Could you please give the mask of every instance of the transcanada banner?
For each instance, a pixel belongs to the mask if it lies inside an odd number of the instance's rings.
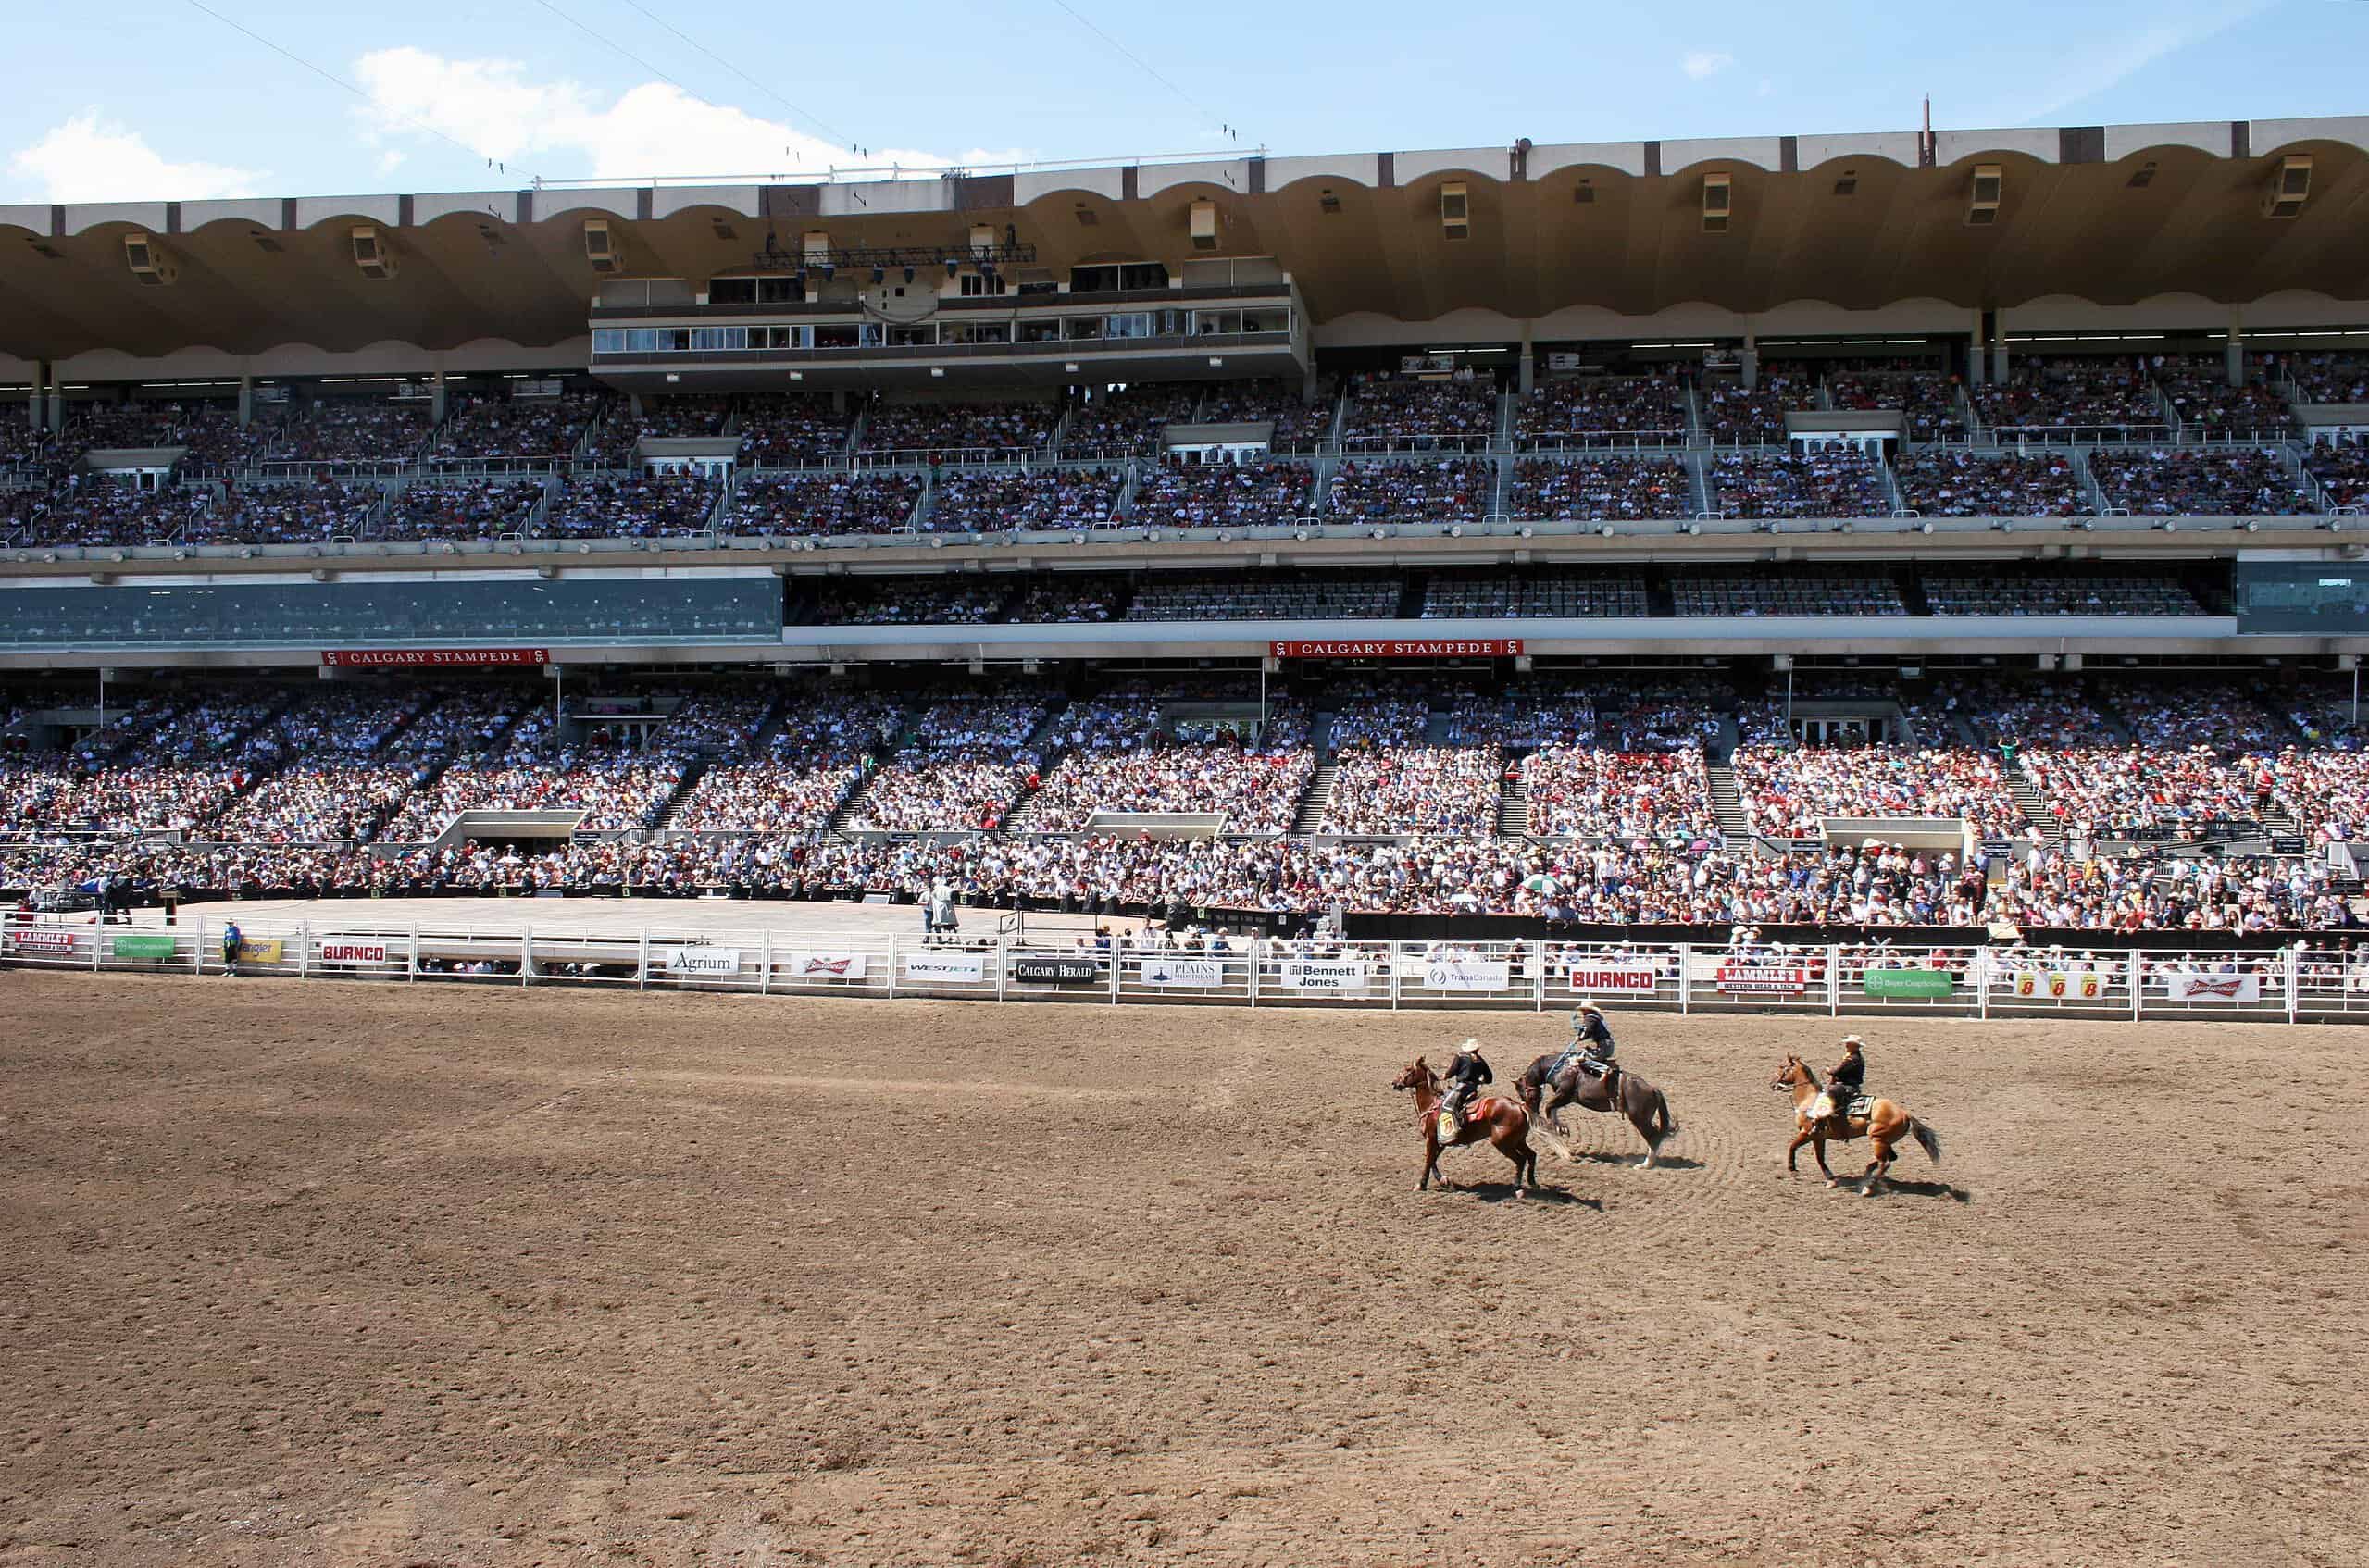
[[[1358,996],[1367,995],[1369,965],[1363,960],[1335,959],[1287,959],[1280,965],[1281,983],[1285,989],[1297,991]]]
[[[985,978],[984,955],[974,952],[929,952],[904,954],[903,961],[904,974],[907,980],[951,983],[978,983]]]
[[[1490,961],[1465,958],[1428,960],[1424,968],[1424,989],[1435,991],[1489,992],[1505,989],[1510,982],[1510,963],[1502,960]]]
[[[1519,656],[1524,651],[1523,639],[1404,640],[1274,641],[1270,644],[1270,655],[1279,659],[1361,658],[1378,659],[1416,659]]]

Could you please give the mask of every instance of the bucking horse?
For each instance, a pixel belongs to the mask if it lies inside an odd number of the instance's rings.
[[[1537,1057],[1516,1083],[1524,1108],[1558,1135],[1568,1136],[1557,1111],[1572,1103],[1595,1113],[1618,1113],[1626,1117],[1648,1148],[1640,1168],[1653,1167],[1663,1143],[1678,1130],[1663,1092],[1649,1081],[1612,1062],[1601,1076],[1589,1070],[1579,1054],[1566,1049]]]

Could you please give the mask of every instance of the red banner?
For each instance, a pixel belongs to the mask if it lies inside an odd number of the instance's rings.
[[[1525,644],[1520,639],[1485,639],[1478,640],[1403,640],[1274,641],[1269,645],[1271,656],[1284,659],[1352,658],[1414,659],[1520,656]]]
[[[325,650],[320,656],[323,666],[344,667],[444,667],[472,666],[540,666],[550,662],[548,648],[464,648],[453,649]]]

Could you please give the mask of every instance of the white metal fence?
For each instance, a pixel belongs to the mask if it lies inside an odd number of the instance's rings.
[[[1483,1007],[1561,1012],[1590,997],[1632,1010],[1976,1016],[2201,1017],[2269,1021],[2369,1019],[2369,952],[2300,946],[2263,952],[2190,947],[2085,954],[1967,947],[1933,950],[1914,959],[1837,946],[1746,953],[1706,945],[1516,942],[1308,942],[1242,939],[1216,952],[1033,945],[1006,936],[941,946],[901,936],[560,928],[479,931],[468,926],[242,922],[241,974],[313,978],[742,991],[766,994],[1186,1002],[1363,1008]],[[201,919],[167,929],[71,924],[10,925],[0,938],[0,959],[26,967],[215,975],[224,972],[223,922]]]

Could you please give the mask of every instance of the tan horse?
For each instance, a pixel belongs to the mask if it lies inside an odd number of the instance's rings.
[[[1485,1138],[1515,1165],[1515,1197],[1522,1197],[1537,1181],[1537,1156],[1528,1144],[1529,1116],[1518,1103],[1495,1095],[1478,1098],[1465,1107],[1453,1142],[1442,1144],[1439,1130],[1440,1095],[1436,1076],[1421,1056],[1391,1084],[1394,1090],[1414,1090],[1427,1155],[1417,1190],[1426,1190],[1437,1171],[1437,1162],[1443,1148],[1475,1143]]]
[[[1825,1149],[1829,1137],[1844,1141],[1863,1137],[1869,1139],[1873,1158],[1862,1178],[1862,1196],[1875,1196],[1893,1161],[1894,1151],[1905,1138],[1913,1138],[1932,1161],[1939,1162],[1942,1143],[1934,1130],[1889,1099],[1873,1099],[1864,1116],[1849,1116],[1840,1112],[1816,1122],[1809,1113],[1822,1088],[1816,1076],[1798,1056],[1789,1055],[1780,1066],[1770,1088],[1791,1094],[1798,1129],[1787,1154],[1789,1174],[1795,1173],[1797,1151],[1806,1143],[1811,1144],[1829,1188],[1839,1182],[1827,1164]]]

